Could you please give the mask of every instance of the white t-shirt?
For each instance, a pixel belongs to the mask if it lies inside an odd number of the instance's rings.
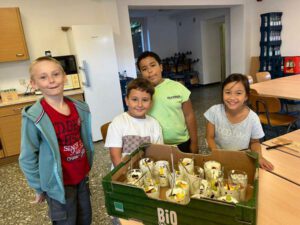
[[[160,126],[157,120],[152,117],[147,115],[144,119],[140,119],[132,117],[126,111],[113,119],[112,123],[109,126],[106,139],[105,146],[106,148],[113,147],[118,147],[122,148],[122,154],[128,154],[137,149],[141,144],[146,143],[163,144],[163,140],[162,131]]]
[[[250,139],[259,139],[263,137],[264,133],[259,119],[256,113],[250,109],[248,116],[242,121],[233,125],[227,118],[224,106],[223,104],[219,104],[211,107],[204,113],[204,117],[211,123],[215,126],[215,140],[217,147],[226,150],[240,150],[249,148]]]

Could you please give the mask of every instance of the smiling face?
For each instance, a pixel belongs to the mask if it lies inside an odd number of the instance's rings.
[[[154,57],[148,56],[140,61],[139,63],[139,67],[143,77],[148,80],[155,86],[157,85],[163,81],[162,76],[162,69],[163,71],[162,65],[158,63],[156,59]]]
[[[242,109],[245,105],[245,101],[246,102],[248,98],[244,85],[243,86],[242,82],[230,82],[224,86],[223,93],[223,102],[225,106],[228,110],[234,111],[238,111]]]
[[[145,118],[145,116],[148,110],[150,109],[152,100],[151,97],[151,95],[145,91],[142,91],[138,89],[132,89],[127,97],[125,98],[126,104],[128,107],[128,112],[132,117],[139,118]]]
[[[55,62],[51,61],[45,60],[43,61],[39,61],[34,64],[31,68],[31,84],[33,88],[38,89],[40,90],[45,98],[48,98],[58,96],[63,96],[64,84],[66,81],[66,76],[61,66]]]

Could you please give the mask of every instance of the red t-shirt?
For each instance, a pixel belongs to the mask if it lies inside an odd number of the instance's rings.
[[[70,111],[70,115],[64,115],[58,112],[53,108],[42,98],[41,103],[43,108],[49,117],[54,127],[56,134],[59,146],[61,158],[63,177],[64,185],[75,185],[79,183],[88,173],[90,169],[85,148],[81,139],[80,130],[81,123],[80,118],[76,109],[74,103],[67,99],[63,99],[69,107]]]

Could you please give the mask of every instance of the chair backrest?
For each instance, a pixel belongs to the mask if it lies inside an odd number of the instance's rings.
[[[102,137],[103,137],[103,142],[105,143],[106,138],[107,134],[107,132],[109,125],[111,122],[106,122],[108,123],[103,124],[100,129]]]
[[[257,82],[261,82],[266,81],[271,79],[271,76],[269,72],[265,71],[263,72],[257,72],[256,75],[256,80]]]
[[[280,112],[281,108],[281,104],[279,99],[274,97],[270,97],[262,96],[256,93],[250,92],[250,96],[249,101],[252,109],[257,112],[259,113],[268,111],[270,113],[276,113]]]
[[[247,75],[247,77],[249,84],[250,85],[254,83],[253,79],[251,75]]]

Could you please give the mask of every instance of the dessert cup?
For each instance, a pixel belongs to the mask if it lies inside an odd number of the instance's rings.
[[[188,174],[193,174],[194,170],[194,160],[191,158],[182,158],[184,159],[179,159],[178,165],[180,172],[186,176]]]
[[[166,200],[172,202],[180,204],[187,204],[189,201],[189,197],[185,190],[184,189],[175,187],[176,188],[171,188],[166,191]]]
[[[139,168],[141,169],[142,173],[146,173],[146,176],[151,176],[153,172],[154,162],[152,159],[148,158],[142,158],[139,162]]]
[[[160,193],[160,186],[157,184],[154,184],[150,185],[144,185],[144,187],[143,188],[148,197],[156,199],[159,199]]]
[[[232,186],[233,187],[237,187],[235,188],[239,190],[239,201],[245,201],[246,196],[246,192],[248,181],[248,177],[246,172],[239,170],[230,170],[228,176],[228,185]]]
[[[132,169],[128,171],[126,176],[127,180],[127,183],[130,184],[141,187],[143,183],[143,176],[142,178],[143,174],[142,171],[139,169]]]

